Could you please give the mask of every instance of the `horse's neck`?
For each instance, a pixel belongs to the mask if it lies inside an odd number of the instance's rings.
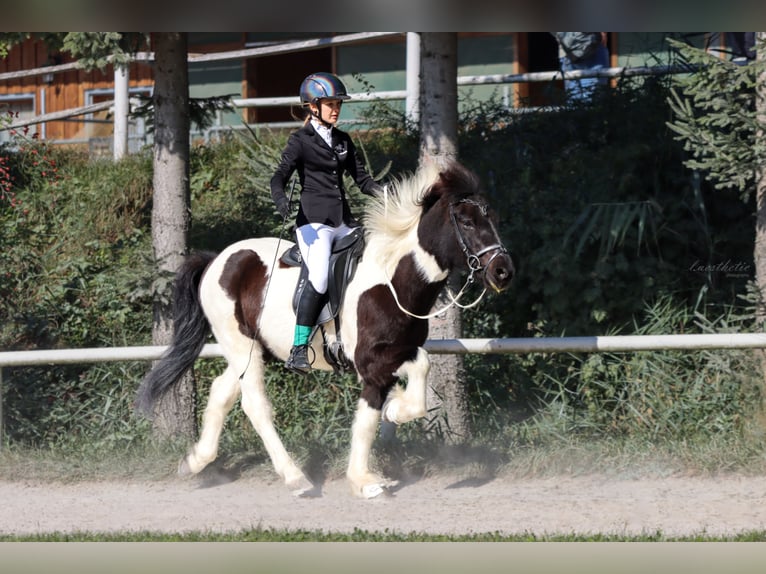
[[[400,306],[410,313],[418,315],[425,315],[429,313],[447,280],[447,274],[441,273],[434,276],[426,270],[430,262],[426,261],[424,265],[413,251],[398,260],[392,275],[388,277],[390,285]]]
[[[426,283],[443,283],[451,271],[442,267],[434,256],[423,248],[419,241],[417,229],[413,229],[405,236],[395,241],[391,241],[389,237],[379,236],[373,236],[369,238],[365,255],[378,262],[382,267],[387,277],[392,280],[401,262],[407,258],[411,258],[418,275],[424,279]]]

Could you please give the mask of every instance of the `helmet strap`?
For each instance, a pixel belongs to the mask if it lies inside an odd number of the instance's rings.
[[[321,114],[321,104],[319,99],[315,104],[317,111],[315,113],[309,105],[309,111],[312,116],[318,119],[321,124],[326,127],[331,127],[333,126],[324,119]]]

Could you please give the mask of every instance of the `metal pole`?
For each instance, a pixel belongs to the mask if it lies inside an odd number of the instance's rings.
[[[630,352],[672,350],[735,349],[753,349],[766,348],[766,334],[755,334],[733,333],[724,334],[655,335],[570,337],[552,338],[466,339],[429,339],[424,345],[424,349],[430,353],[437,354],[454,353],[458,354],[477,353],[483,354],[500,353],[522,354],[531,353],[556,353]]]
[[[406,99],[405,106],[407,119],[415,124],[419,121],[420,72],[420,33],[408,32],[406,38]]]
[[[129,103],[129,71],[127,65],[115,65],[114,70],[114,131],[113,152],[114,160],[120,160],[127,154],[128,144],[128,125]]]

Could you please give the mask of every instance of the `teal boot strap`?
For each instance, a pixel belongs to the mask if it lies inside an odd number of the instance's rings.
[[[303,345],[307,344],[312,330],[312,326],[298,325],[295,326],[293,346]]]

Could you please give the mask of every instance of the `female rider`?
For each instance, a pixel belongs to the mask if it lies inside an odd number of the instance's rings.
[[[310,334],[318,318],[327,289],[329,261],[333,242],[349,234],[358,224],[351,214],[343,184],[343,173],[348,172],[364,194],[371,195],[381,193],[383,189],[366,171],[348,134],[335,127],[343,101],[350,99],[343,82],[332,73],[313,73],[304,79],[300,87],[300,102],[308,111],[304,125],[291,134],[270,183],[271,195],[281,216],[286,219],[290,212],[289,200],[285,192],[286,184],[297,169],[301,187],[300,202],[296,220],[297,239],[304,264],[308,270],[308,280],[297,307],[293,345],[285,366],[292,371],[305,374],[311,370],[308,348]]]

